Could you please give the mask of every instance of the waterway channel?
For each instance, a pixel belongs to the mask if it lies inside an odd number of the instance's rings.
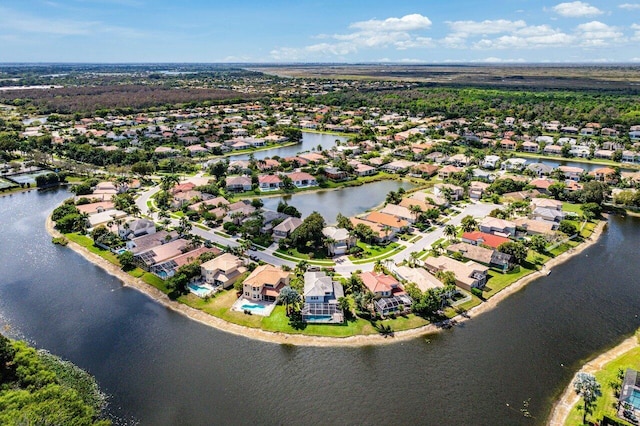
[[[321,147],[321,150],[329,149],[335,145],[335,141],[345,142],[349,139],[347,137],[325,133],[302,132],[302,140],[299,144],[266,150],[253,152],[253,157],[257,160],[266,158],[295,156],[297,153],[308,151],[318,151],[317,147]],[[229,161],[238,160],[248,160],[251,154],[228,155]]]
[[[163,307],[141,293],[128,288],[69,249],[53,245],[43,226],[48,213],[69,194],[63,191],[41,193],[34,191],[0,198],[0,326],[11,336],[20,337],[74,362],[94,374],[103,390],[111,395],[109,411],[119,424],[170,425],[249,424],[384,424],[473,425],[543,425],[554,400],[587,358],[617,344],[640,326],[640,265],[637,245],[640,238],[640,220],[615,217],[598,243],[499,304],[496,309],[443,333],[389,345],[346,348],[288,346],[253,341],[201,325]],[[520,409],[526,399],[533,419],[524,418]]]

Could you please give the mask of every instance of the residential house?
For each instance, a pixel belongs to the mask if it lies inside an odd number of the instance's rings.
[[[457,286],[465,290],[469,291],[473,288],[483,288],[487,281],[489,268],[471,260],[465,263],[443,256],[436,257],[427,257],[424,261],[424,267],[431,273],[435,275],[440,271],[450,271],[454,273]]]
[[[553,170],[554,170],[553,167],[542,163],[530,163],[526,168],[531,171],[535,173],[538,176],[546,176],[550,175]]]
[[[302,310],[302,317],[305,322],[312,323],[342,323],[344,320],[344,312],[338,307],[338,300],[345,295],[342,285],[324,272],[318,271],[307,271],[304,275],[304,292],[303,290],[304,304]]]
[[[225,182],[226,186],[225,187],[228,191],[237,192],[250,191],[252,188],[252,184],[251,177],[247,176],[230,176],[225,178]]]
[[[583,168],[570,166],[559,166],[557,169],[562,173],[566,180],[571,180],[577,182],[580,180],[585,171]]]
[[[201,264],[201,275],[206,283],[216,287],[221,286],[226,289],[231,287],[247,270],[244,265],[244,263],[241,259],[230,253],[225,253],[217,257]]]
[[[318,185],[316,178],[310,174],[305,172],[293,172],[288,175],[289,177],[297,188],[304,188],[316,186]]]
[[[546,145],[543,150],[544,154],[561,155],[562,151],[562,147],[563,146],[559,145],[549,144],[551,145]]]
[[[258,177],[258,185],[261,191],[272,191],[279,190],[282,185],[282,181],[279,176],[275,175],[262,175]]]
[[[525,168],[527,161],[526,159],[518,158],[511,158],[502,162],[501,167],[502,170],[511,171],[521,171]]]
[[[359,275],[365,287],[374,294],[375,298],[374,303],[374,307],[377,313],[384,316],[391,313],[408,311],[412,304],[412,300],[406,293],[396,278],[382,273],[368,272],[364,272]]]
[[[218,248],[214,247],[210,248],[205,247],[201,247],[182,254],[151,266],[150,272],[164,279],[174,276],[177,271],[181,266],[195,262],[202,254],[211,253],[215,256],[218,256],[221,252]]]
[[[498,251],[462,242],[460,243],[453,244],[447,247],[447,252],[452,253],[458,253],[465,258],[482,264],[487,266],[491,266],[499,268],[505,271],[509,269],[513,263],[512,256]]]
[[[469,195],[470,199],[475,200],[479,200],[486,191],[490,185],[489,183],[477,181],[471,181],[469,188]]]
[[[324,169],[325,176],[330,179],[335,181],[339,181],[344,180],[348,178],[348,173],[336,167],[328,167]]]
[[[329,256],[334,256],[346,254],[350,248],[356,245],[357,241],[355,236],[350,235],[349,230],[342,228],[338,228],[332,226],[328,227],[325,227],[322,231],[327,240],[327,247]]]
[[[302,224],[302,219],[294,217],[289,217],[273,228],[273,232],[272,237],[277,242],[286,238],[299,226]]]
[[[410,171],[413,176],[421,177],[426,178],[434,176],[438,172],[439,167],[435,165],[426,163],[422,163],[416,165],[412,167]]]
[[[286,271],[278,267],[269,264],[265,264],[255,268],[247,278],[243,281],[243,298],[253,301],[260,301],[275,302],[277,299],[282,288],[289,285],[291,273]]]
[[[416,219],[417,214],[412,212],[409,208],[394,204],[387,204],[379,211],[382,213],[388,214],[396,217],[397,218],[405,220],[410,223],[414,223]]]
[[[134,254],[138,254],[158,245],[174,241],[178,238],[178,233],[174,231],[169,232],[165,230],[161,230],[152,234],[149,234],[131,239],[125,243],[126,249]]]
[[[447,199],[447,193],[450,194],[450,199],[454,201],[461,200],[464,196],[464,188],[456,185],[450,184],[436,184],[433,188],[434,196]]]
[[[516,230],[516,226],[514,222],[510,221],[487,216],[480,223],[478,227],[481,232],[503,236],[507,237],[515,235]]]
[[[164,243],[163,242],[148,249],[134,254],[134,260],[137,265],[146,271],[150,271],[152,266],[182,254],[188,251],[188,246],[190,243],[187,239],[179,238],[173,241]]]
[[[595,180],[600,181],[607,183],[615,183],[618,179],[618,175],[614,169],[610,167],[601,167],[603,168],[598,168],[591,171],[589,175],[593,176]]]
[[[398,278],[407,282],[415,284],[423,293],[430,289],[443,288],[443,283],[425,269],[420,267],[414,268],[407,266],[394,266],[390,267],[392,271]]]
[[[479,231],[464,232],[462,236],[461,241],[476,245],[483,245],[491,247],[497,249],[501,244],[512,241],[508,238],[504,237]]]
[[[355,217],[351,217],[350,220],[351,224],[355,227],[362,224],[370,228],[376,236],[376,241],[383,241],[391,238],[396,234],[392,234],[390,230],[377,223],[372,222]]]
[[[482,164],[483,168],[492,170],[496,169],[501,159],[499,156],[495,155],[488,155],[484,157]]]
[[[141,218],[125,223],[125,225],[119,229],[119,236],[123,239],[131,239],[145,235],[152,234],[156,233],[156,228],[155,223],[151,220],[144,218]]]
[[[450,178],[452,174],[461,172],[462,170],[461,168],[450,165],[447,165],[439,170],[438,173],[438,177],[443,180]]]
[[[394,216],[380,212],[375,211],[368,214],[365,218],[365,220],[376,223],[380,224],[384,229],[388,229],[390,235],[394,235],[399,232],[409,227],[411,225],[406,220],[400,219]]]
[[[101,213],[110,210],[114,210],[114,203],[111,201],[101,201],[99,202],[91,203],[78,205],[76,206],[78,210],[82,213],[93,214],[97,213]]]
[[[533,211],[530,216],[533,219],[537,220],[541,220],[553,222],[559,222],[564,219],[566,215],[563,211],[551,208],[540,207],[536,207]]]
[[[519,218],[515,220],[516,225],[519,230],[523,230],[526,234],[530,236],[537,235],[549,236],[550,237],[554,235],[558,225],[556,222],[551,222],[543,220],[536,220],[525,218]]]
[[[539,144],[535,142],[530,141],[526,141],[522,143],[522,150],[523,152],[534,153],[538,153],[539,151]]]
[[[547,208],[556,210],[561,211],[563,204],[561,201],[553,199],[547,198],[532,198],[531,202],[532,208]]]

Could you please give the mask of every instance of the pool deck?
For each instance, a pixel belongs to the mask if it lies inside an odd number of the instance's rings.
[[[251,300],[241,297],[232,305],[231,310],[239,312],[243,312],[247,309],[254,315],[269,317],[275,308],[276,303],[274,302],[255,301]],[[264,308],[262,309],[256,310],[241,307],[246,304],[258,305]]]

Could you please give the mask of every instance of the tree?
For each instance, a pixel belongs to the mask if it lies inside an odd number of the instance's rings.
[[[582,208],[583,215],[587,220],[591,220],[597,218],[595,217],[599,217],[602,212],[602,208],[599,204],[591,202],[583,205]]]
[[[338,213],[336,217],[337,227],[345,229],[353,229],[353,225],[351,222],[349,218],[340,213]]]
[[[443,232],[445,236],[449,238],[451,240],[457,235],[457,231],[455,226],[450,224],[448,225],[446,225]]]
[[[550,185],[549,184],[548,190],[552,197],[557,200],[562,199],[563,196],[566,189],[566,185],[562,182],[557,182]]]
[[[176,185],[179,184],[180,180],[179,176],[175,174],[169,174],[171,175],[166,175],[161,178],[160,186],[163,191],[168,191]]]
[[[529,242],[529,247],[535,251],[539,253],[544,253],[546,250],[547,241],[545,237],[541,235],[535,235],[533,236],[532,236]]]
[[[461,224],[462,230],[465,232],[470,232],[474,230],[475,230],[478,225],[478,223],[476,219],[472,216],[468,215],[463,218],[462,217]]]
[[[351,311],[351,306],[350,302],[348,298],[343,296],[338,298],[338,308],[343,311],[345,315],[349,314]]]
[[[183,236],[187,234],[191,231],[192,227],[192,223],[190,221],[186,216],[182,216],[180,219],[177,229],[180,235]]]
[[[594,375],[584,372],[579,372],[574,380],[573,384],[575,392],[583,401],[581,408],[583,412],[583,424],[586,424],[586,416],[591,414],[597,400],[601,395],[601,388]]]
[[[575,234],[577,233],[577,229],[575,225],[571,222],[567,220],[562,220],[559,225],[559,226],[558,230],[563,233],[570,236]]]
[[[319,247],[323,246],[324,235],[322,232],[325,226],[325,220],[319,213],[314,211],[314,212],[304,219],[301,225],[292,232],[290,237],[292,244],[298,248]]]
[[[122,269],[126,271],[134,268],[135,266],[133,253],[127,250],[118,255],[117,257]]]
[[[516,264],[522,264],[526,259],[528,252],[528,248],[523,244],[525,243],[512,241],[503,243],[498,247],[498,251],[512,256]]]
[[[284,286],[281,290],[277,299],[285,305],[286,315],[290,316],[298,303],[300,302],[301,298],[297,291],[288,286]]]

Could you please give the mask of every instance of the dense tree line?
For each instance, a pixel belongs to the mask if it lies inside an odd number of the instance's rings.
[[[209,104],[228,103],[235,103],[257,98],[257,95],[251,95],[225,89],[195,88],[169,88],[160,86],[130,85],[109,85],[111,86],[71,87],[29,90],[30,89],[0,92],[0,103],[5,103],[17,106],[31,106],[35,108],[41,113],[59,113],[63,114],[82,113],[92,113],[98,110],[107,111],[112,110],[119,113],[131,113],[155,106],[172,106],[180,104],[208,102]]]
[[[444,114],[447,118],[504,117],[510,116],[530,120],[559,120],[565,123],[599,122],[605,125],[622,124],[626,125],[635,124],[640,120],[640,108],[637,102],[637,97],[631,94],[592,93],[583,91],[531,91],[464,88],[415,88],[406,90],[356,91],[334,92],[319,96],[311,96],[305,99],[306,104],[338,106],[344,108],[379,107],[385,110],[406,111],[414,115],[421,114],[429,115]]]

